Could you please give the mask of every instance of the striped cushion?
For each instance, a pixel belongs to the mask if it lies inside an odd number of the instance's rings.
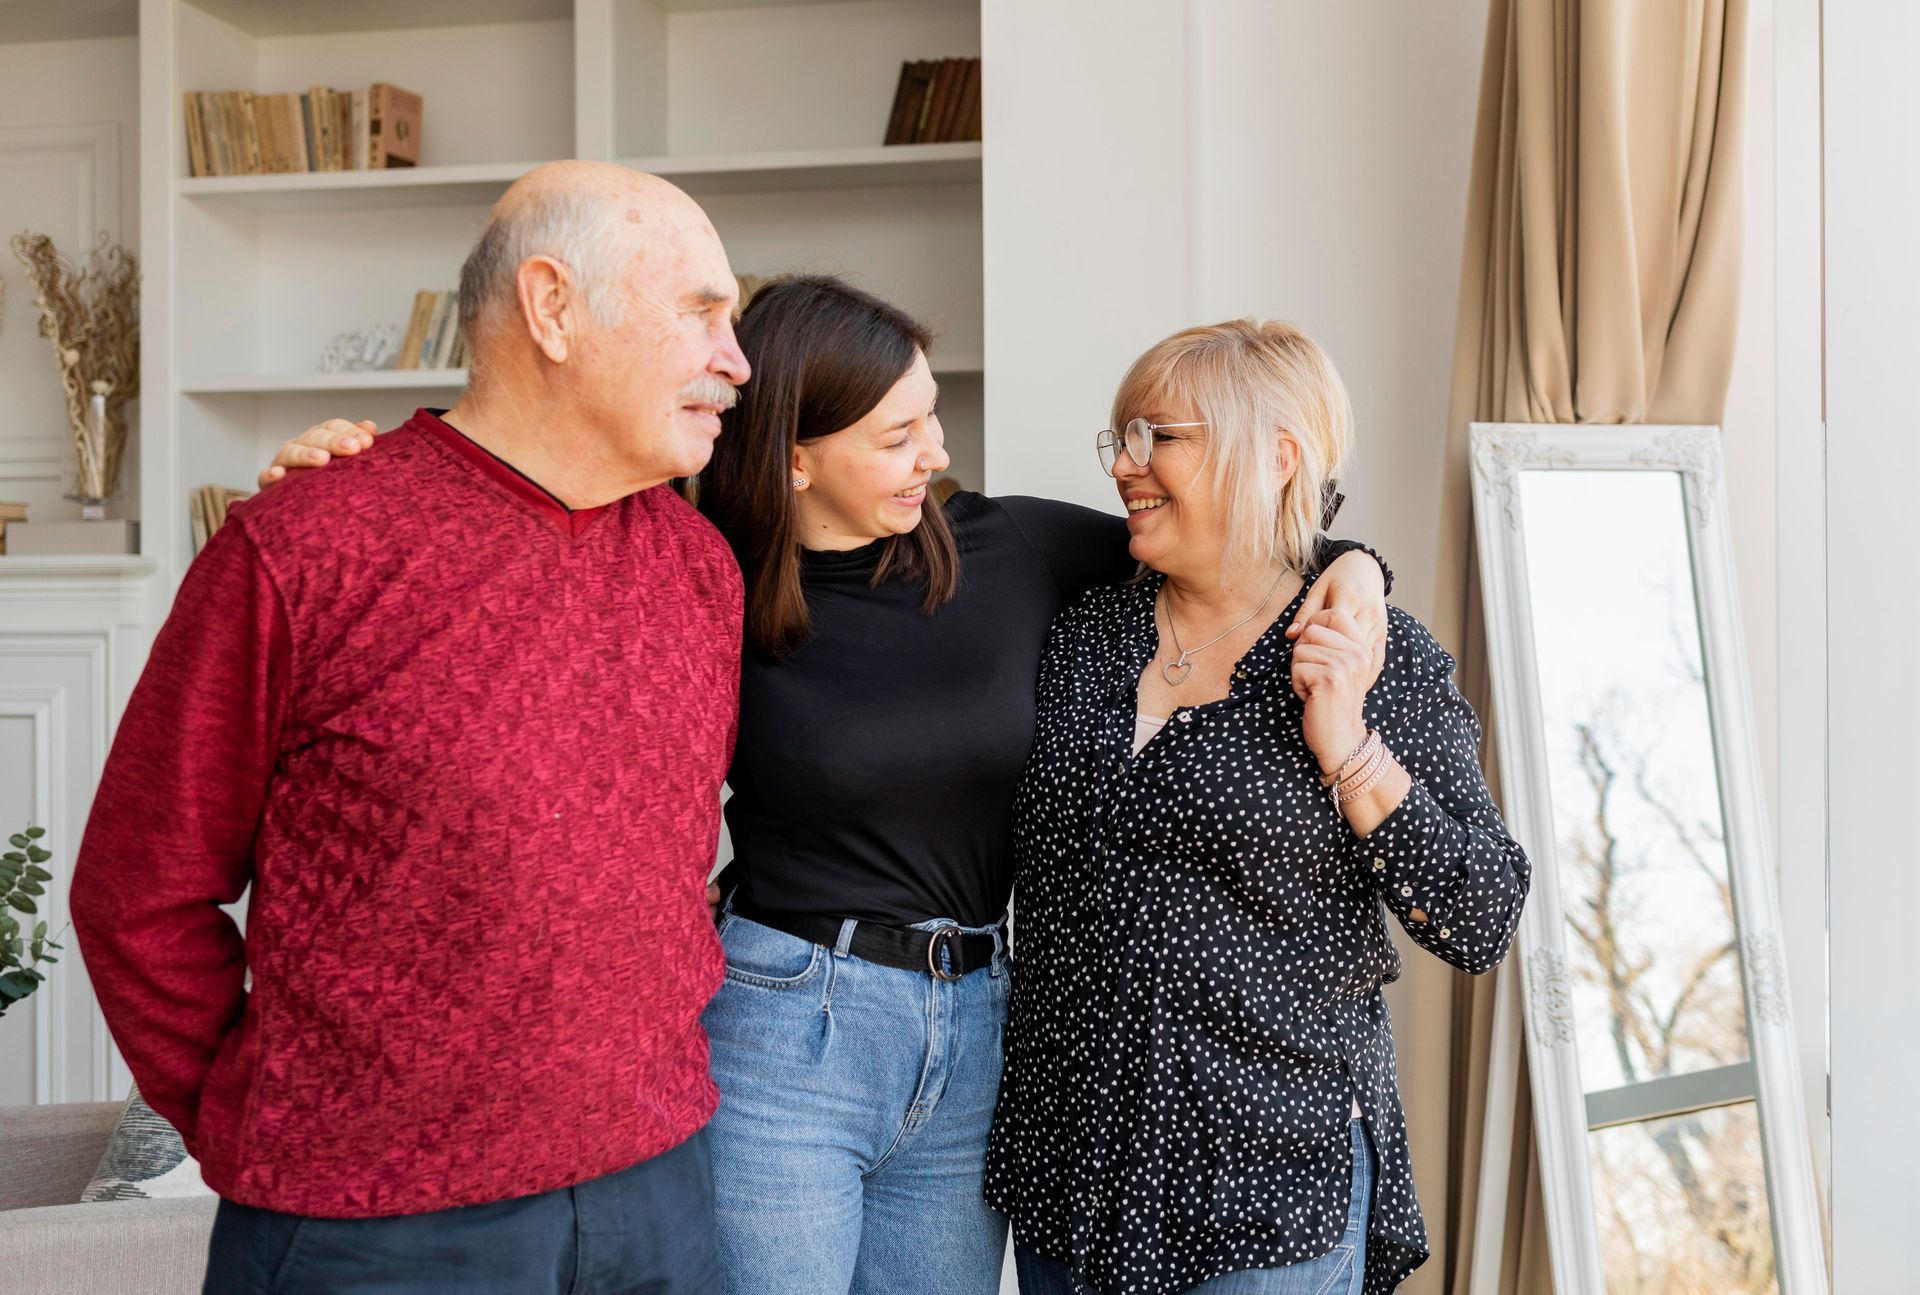
[[[136,1088],[132,1090],[91,1181],[81,1196],[82,1203],[135,1199],[206,1196],[214,1194],[203,1182],[197,1162],[188,1154],[177,1131],[144,1102]]]

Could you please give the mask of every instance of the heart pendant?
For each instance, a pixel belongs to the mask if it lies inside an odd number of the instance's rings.
[[[1182,660],[1163,665],[1163,676],[1170,686],[1178,687],[1184,683],[1191,674],[1194,668],[1193,663]]]

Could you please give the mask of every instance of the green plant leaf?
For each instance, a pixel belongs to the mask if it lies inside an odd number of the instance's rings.
[[[35,865],[30,864],[24,868],[24,875],[39,882],[52,881],[52,873]]]
[[[49,861],[52,856],[50,852],[36,847],[31,847],[26,851],[29,863],[43,864]]]
[[[25,854],[19,851],[9,851],[0,855],[0,862],[17,863],[24,864],[27,860]]]
[[[6,903],[18,911],[30,914],[37,914],[38,910],[36,905],[29,899],[19,894],[9,894],[6,898]]]
[[[34,826],[26,829],[24,835],[31,839],[36,840],[43,838],[46,834],[46,828]]]
[[[17,1000],[24,997],[35,989],[38,983],[21,971],[12,971],[0,976],[0,997],[9,1000]]]
[[[51,964],[57,964],[59,959],[50,955],[43,955],[40,960],[40,961]]]
[[[23,879],[17,885],[17,890],[21,893],[33,896],[44,896],[45,888],[37,881],[30,879]]]
[[[30,838],[22,834],[15,834],[9,837],[9,842],[15,849],[24,850],[30,845]]]
[[[45,941],[48,930],[48,923],[43,920],[36,924],[34,931],[34,939],[41,941]]]

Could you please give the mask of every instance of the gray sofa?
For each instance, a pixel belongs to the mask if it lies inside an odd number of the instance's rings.
[[[78,1204],[120,1114],[121,1102],[0,1108],[0,1273],[6,1274],[6,1288],[46,1295],[199,1295],[205,1269],[206,1249],[217,1202],[215,1196]]]

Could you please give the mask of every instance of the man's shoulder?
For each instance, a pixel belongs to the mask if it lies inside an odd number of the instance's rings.
[[[737,606],[743,598],[743,580],[733,548],[709,518],[684,498],[671,484],[664,484],[639,492],[614,506],[630,509],[635,524],[653,534],[655,550],[682,567],[684,578],[700,589],[721,595],[725,601]]]
[[[426,435],[410,423],[378,436],[372,446],[356,455],[335,460],[322,468],[292,471],[284,480],[233,506],[231,516],[240,519],[254,536],[290,542],[307,533],[338,534],[362,527],[383,529],[391,524],[391,514],[419,504],[439,465],[439,454]]]

